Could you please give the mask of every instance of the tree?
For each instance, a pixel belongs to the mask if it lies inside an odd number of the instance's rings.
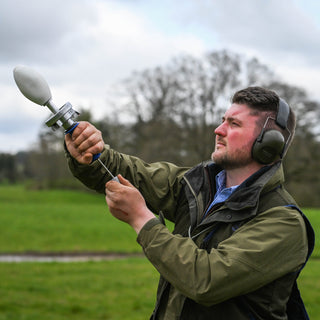
[[[16,161],[14,156],[9,154],[0,154],[0,182],[3,183],[3,182],[14,183],[17,181],[18,177],[18,173],[17,168]]]

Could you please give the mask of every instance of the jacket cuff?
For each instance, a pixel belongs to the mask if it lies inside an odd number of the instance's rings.
[[[137,238],[137,242],[143,247],[148,244],[148,243],[150,240],[150,236],[154,235],[154,233],[152,230],[158,226],[163,227],[163,225],[159,219],[158,218],[154,218],[145,223],[145,224],[140,231]]]

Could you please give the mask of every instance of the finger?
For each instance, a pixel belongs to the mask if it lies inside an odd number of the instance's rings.
[[[94,133],[93,135],[87,136],[81,135],[75,142],[76,146],[79,151],[79,152],[96,154],[102,152],[103,148],[104,148],[104,144],[100,134],[98,133]]]
[[[87,127],[81,129],[83,130],[75,132],[72,134],[72,140],[75,146],[78,147],[83,143],[88,140],[92,139],[92,137],[91,137],[93,134],[94,133],[91,128],[87,126]],[[77,129],[76,127],[75,131]]]
[[[86,127],[86,123],[82,122],[79,122],[78,127],[77,125],[73,132],[65,135],[65,140],[67,148],[69,151],[73,151],[79,154],[82,153],[75,149],[77,149],[78,144],[74,143],[77,138],[85,128]]]
[[[105,185],[105,190],[107,194],[108,191],[108,194],[116,192],[118,192],[123,186],[117,182],[113,180],[108,181]]]
[[[72,141],[71,135],[70,134],[66,134],[65,137],[65,139],[66,145],[70,144]]]
[[[66,147],[69,152],[72,156],[72,157],[77,158],[81,156],[81,154],[75,147],[72,141],[72,139],[68,133],[66,136],[65,134],[65,141]]]
[[[121,198],[119,199],[117,192],[108,191],[106,194],[106,202],[108,206],[111,213],[116,217],[121,219],[121,216],[126,215],[124,216],[128,216],[128,214],[127,212],[123,210],[121,203]],[[120,184],[118,183],[117,183],[118,185]]]
[[[108,198],[110,190],[109,187],[109,182],[111,182],[111,180],[109,181],[105,184],[105,193]]]
[[[92,160],[93,155],[94,155],[98,154],[102,152],[104,147],[103,143],[100,143],[93,146],[86,148],[83,149],[78,147],[78,148],[75,149],[78,154],[83,158],[86,159],[90,158]],[[67,147],[68,149],[68,146]]]
[[[73,133],[69,135],[72,141],[76,140],[81,133],[92,124],[88,123],[90,122],[84,121],[79,121],[77,126],[76,127],[72,132]]]

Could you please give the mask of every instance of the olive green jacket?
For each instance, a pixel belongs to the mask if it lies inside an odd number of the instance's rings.
[[[138,158],[118,153],[106,147],[100,158],[114,174],[120,173],[132,182],[141,192],[151,210],[156,213],[162,212],[164,217],[176,223],[173,235],[158,218],[150,221],[141,229],[137,240],[142,247],[146,256],[159,272],[161,276],[153,319],[264,319],[287,319],[286,305],[296,278],[296,274],[305,262],[308,249],[308,242],[304,221],[298,210],[285,206],[296,203],[284,189],[282,185],[284,179],[281,163],[265,167],[241,184],[225,203],[214,206],[204,220],[202,218],[215,193],[215,176],[221,169],[211,162],[202,164],[192,169],[179,167],[163,162],[148,164]],[[100,192],[104,192],[104,184],[109,178],[103,168],[96,161],[89,166],[79,164],[68,155],[70,169],[85,185]]]

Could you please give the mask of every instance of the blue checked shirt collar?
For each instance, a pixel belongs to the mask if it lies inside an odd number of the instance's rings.
[[[236,189],[238,185],[227,188],[226,187],[226,174],[225,170],[220,171],[216,176],[216,190],[217,190],[215,194],[214,199],[208,208],[206,212],[206,215],[212,207],[216,204],[221,203],[227,200],[230,196]]]

